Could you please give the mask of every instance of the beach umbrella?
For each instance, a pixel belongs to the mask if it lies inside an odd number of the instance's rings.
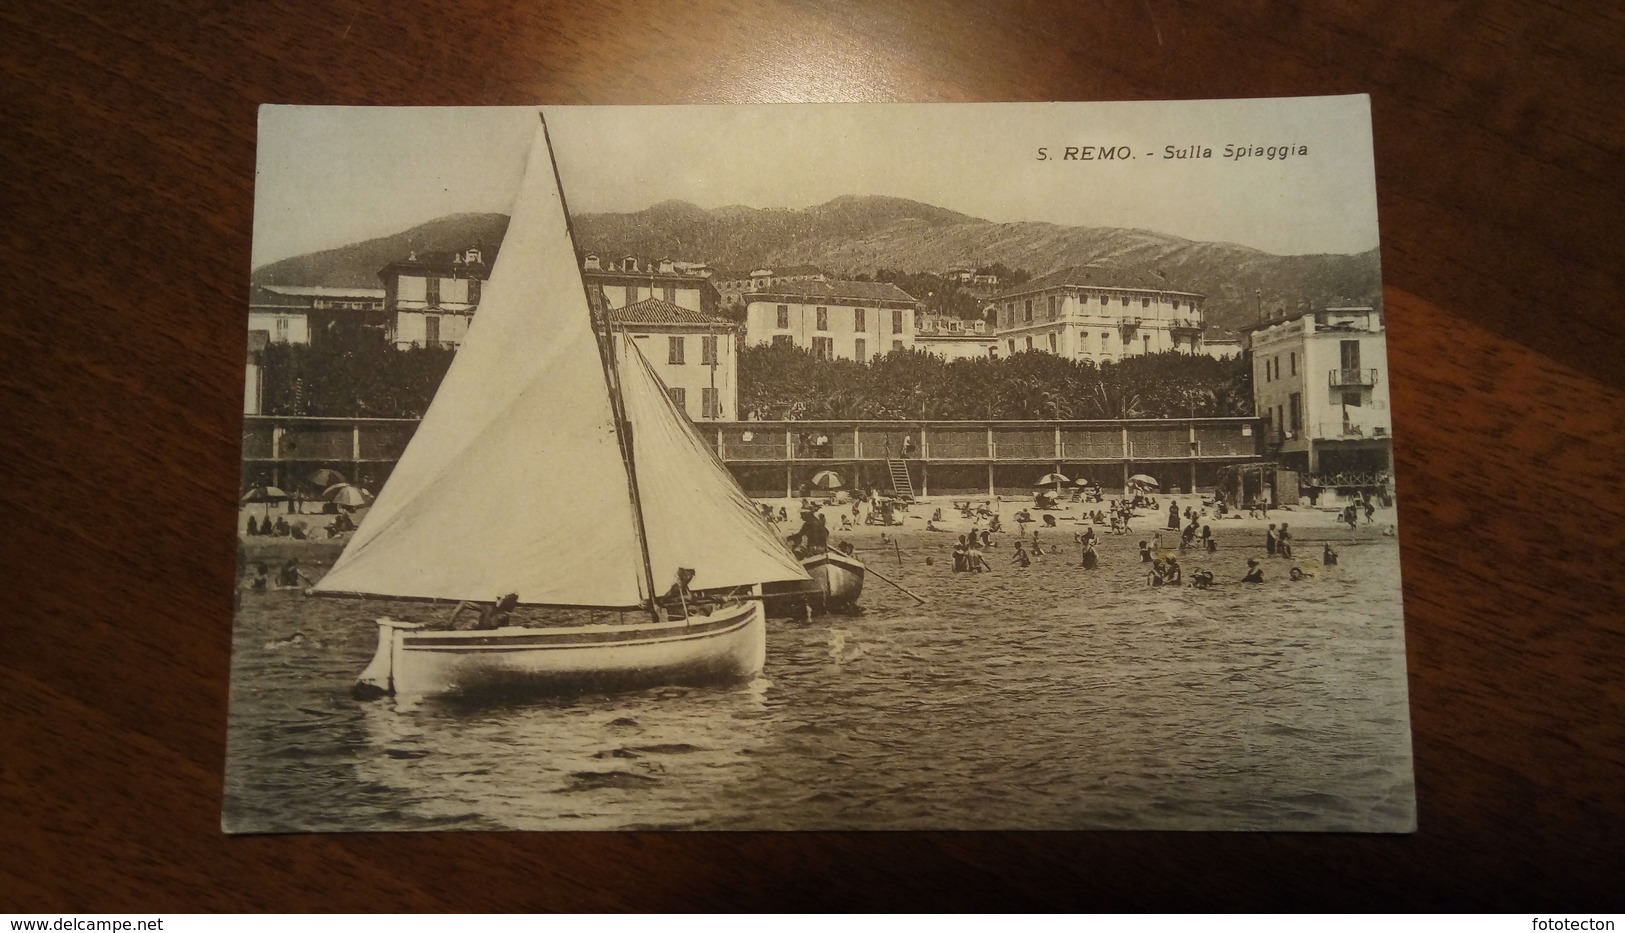
[[[346,483],[346,478],[336,470],[325,468],[318,470],[310,476],[311,482],[318,488],[326,489],[335,485]]]
[[[251,487],[240,500],[240,504],[265,503],[267,516],[271,503],[286,502],[290,497],[278,487],[266,485]]]
[[[843,486],[842,478],[835,472],[826,470],[817,473],[809,480],[812,486],[824,489],[836,489]]]
[[[1160,484],[1155,478],[1145,474],[1137,474],[1130,477],[1128,481],[1130,485],[1137,485],[1152,489],[1158,488]]]
[[[1033,486],[1040,486],[1055,485],[1058,489],[1061,484],[1071,484],[1072,480],[1062,474],[1056,473],[1047,473],[1034,482]]]
[[[342,506],[359,507],[372,504],[374,497],[370,492],[360,487],[345,483],[341,483],[328,488],[323,494],[323,498]]]

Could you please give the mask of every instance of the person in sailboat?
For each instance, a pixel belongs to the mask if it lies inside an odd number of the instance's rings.
[[[828,534],[827,527],[819,521],[815,511],[806,509],[801,512],[802,524],[798,531],[787,537],[786,541],[799,559],[814,554],[823,553],[827,547]]]
[[[677,572],[677,580],[659,600],[660,605],[665,609],[668,619],[686,619],[692,613],[709,614],[709,602],[695,594],[690,586],[696,574],[694,568],[680,567]]]
[[[508,626],[511,614],[518,601],[517,593],[509,593],[490,603],[483,603],[472,601],[459,602],[448,622],[448,628],[458,631],[475,631],[492,630]]]

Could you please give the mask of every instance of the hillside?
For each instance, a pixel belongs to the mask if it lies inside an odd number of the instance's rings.
[[[1170,288],[1206,294],[1210,331],[1230,331],[1255,319],[1255,307],[1381,301],[1377,251],[1354,255],[1277,256],[1234,244],[1198,242],[1146,230],[1064,226],[1039,222],[995,223],[902,198],[845,196],[804,210],[762,209],[734,205],[709,211],[682,201],[667,201],[635,213],[581,215],[576,224],[581,250],[608,256],[631,255],[707,261],[720,271],[810,264],[840,276],[870,275],[879,268],[936,273],[956,264],[989,265],[998,262],[1039,275],[1071,266],[1094,265],[1123,270],[1126,278],[1160,272]],[[255,284],[377,285],[376,270],[412,250],[448,250],[482,242],[492,256],[506,228],[506,217],[493,214],[460,214],[434,220],[399,234],[273,263],[254,272]]]
[[[390,262],[406,258],[412,252],[438,252],[458,250],[477,245],[484,249],[487,262],[494,262],[508,225],[507,214],[450,214],[399,233],[274,262],[254,270],[251,280],[254,285],[320,285],[336,287],[382,288],[378,272]]]

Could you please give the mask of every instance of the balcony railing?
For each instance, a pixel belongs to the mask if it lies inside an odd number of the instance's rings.
[[[1385,438],[1391,435],[1389,428],[1383,425],[1364,425],[1353,422],[1324,422],[1317,424],[1316,437],[1327,439]]]
[[[1376,386],[1378,379],[1378,370],[1374,368],[1368,369],[1333,369],[1329,371],[1329,383],[1331,387],[1367,387]]]

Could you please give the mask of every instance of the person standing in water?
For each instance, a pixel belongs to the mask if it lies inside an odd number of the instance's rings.
[[[1278,539],[1276,531],[1276,527],[1273,523],[1268,526],[1265,542],[1267,556],[1276,556],[1278,545]]]

